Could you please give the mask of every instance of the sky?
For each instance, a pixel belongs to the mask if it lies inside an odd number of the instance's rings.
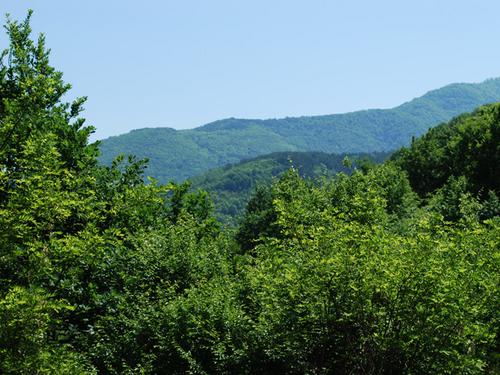
[[[93,0],[79,1],[57,0],[0,0],[0,14],[10,13],[12,19],[23,19],[28,9],[33,9],[32,26],[35,34],[45,33],[48,47],[52,50],[51,61],[73,88],[67,99],[88,95],[84,116],[97,130],[93,137],[99,139],[145,127],[193,128],[222,118],[272,118],[339,113],[371,108],[391,108],[431,90],[455,82],[478,82],[500,76],[500,22],[500,0],[422,0],[416,1],[374,0],[195,0]],[[7,47],[7,39],[2,32],[0,46]]]

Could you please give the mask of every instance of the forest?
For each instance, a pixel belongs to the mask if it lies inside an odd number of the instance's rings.
[[[302,178],[313,179],[331,177],[340,172],[351,174],[355,169],[371,163],[380,163],[389,157],[391,153],[339,154],[331,154],[320,152],[278,152],[261,156],[210,170],[202,174],[191,178],[184,183],[192,190],[200,189],[206,191],[214,202],[215,217],[224,225],[236,226],[240,220],[252,192],[264,185],[269,185],[289,169],[293,167]]]
[[[500,103],[489,104],[435,127],[379,164],[342,159],[345,169],[307,179],[293,166],[271,182],[255,188],[237,225],[227,228],[216,219],[210,194],[202,190],[189,190],[188,185],[143,178],[147,162],[132,156],[120,156],[107,165],[99,162],[99,142],[88,142],[93,130],[82,117],[85,97],[66,103],[63,96],[72,89],[50,62],[44,36],[31,37],[30,15],[23,21],[8,20],[5,27],[10,41],[0,57],[0,369],[3,374],[397,374],[496,374],[500,373]]]

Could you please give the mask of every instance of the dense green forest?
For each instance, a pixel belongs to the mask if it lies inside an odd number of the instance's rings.
[[[192,178],[188,181],[193,190],[200,189],[209,193],[215,205],[216,215],[219,221],[228,224],[235,224],[242,214],[250,195],[257,187],[261,188],[272,183],[273,179],[278,177],[291,168],[296,169],[299,175],[304,178],[318,178],[331,177],[340,172],[350,174],[360,163],[361,167],[367,163],[379,163],[388,158],[390,154],[386,153],[358,154],[330,154],[319,152],[281,152],[261,156],[210,170],[201,175]]]
[[[119,158],[106,167],[98,162],[99,145],[87,142],[92,130],[80,116],[84,97],[67,104],[61,98],[71,88],[51,65],[43,36],[33,42],[28,17],[24,22],[8,21],[6,27],[10,42],[0,61],[0,374],[280,374],[498,374],[500,370],[500,212],[498,170],[500,163],[500,104],[489,105],[433,129],[380,165],[365,164],[350,175],[342,173],[317,180],[304,179],[292,168],[271,185],[257,189],[249,201],[238,229],[222,230],[213,215],[212,204],[205,192],[190,193],[185,185],[144,183],[144,161]]]
[[[500,97],[500,77],[477,84],[453,84],[430,92],[418,98],[392,109],[380,110],[369,110],[333,115],[264,120],[225,119],[190,130],[176,130],[168,128],[148,128],[136,130],[126,134],[102,140],[100,161],[109,166],[118,154],[130,154],[149,159],[147,175],[154,177],[163,183],[173,180],[180,182],[211,169],[250,158],[275,152],[306,151],[316,151],[330,153],[355,153],[388,152],[407,145],[412,136],[419,136],[426,132],[429,128],[465,112],[469,112],[481,105],[497,101]]]

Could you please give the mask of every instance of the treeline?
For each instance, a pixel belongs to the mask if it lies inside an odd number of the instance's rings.
[[[270,185],[277,178],[291,168],[295,168],[300,176],[306,178],[327,178],[341,172],[349,174],[356,168],[362,168],[372,163],[380,163],[389,158],[390,153],[350,154],[330,154],[319,152],[281,152],[269,154],[211,170],[201,175],[190,178],[188,183],[192,190],[201,189],[209,193],[214,202],[216,218],[226,225],[234,226],[240,220],[252,191],[266,185]]]
[[[484,107],[471,115],[465,115],[418,140],[382,165],[360,168],[350,176],[342,173],[319,181],[305,180],[292,169],[268,188],[261,188],[252,195],[240,226],[234,232],[221,230],[212,213],[212,204],[205,192],[190,193],[185,185],[143,183],[144,162],[120,158],[107,168],[97,164],[98,145],[87,143],[91,129],[79,118],[84,98],[66,104],[60,99],[70,88],[50,65],[43,38],[30,40],[29,18],[23,22],[8,21],[6,28],[11,42],[0,62],[0,373],[14,374],[312,373],[494,374],[500,371],[499,349],[500,273],[500,207],[498,195],[499,104]],[[428,178],[432,185],[420,183]]]

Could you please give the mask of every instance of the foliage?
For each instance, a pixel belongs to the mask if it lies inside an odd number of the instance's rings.
[[[240,218],[252,194],[253,190],[259,186],[263,187],[271,184],[275,178],[280,176],[292,167],[297,169],[300,175],[306,178],[322,178],[331,177],[340,172],[351,173],[353,169],[371,162],[380,163],[390,155],[386,153],[360,154],[352,154],[348,156],[355,161],[348,167],[344,165],[345,155],[329,154],[318,152],[284,152],[282,153],[274,153],[243,161],[233,165],[229,165],[211,170],[201,175],[190,179],[193,187],[202,189],[210,193],[215,205],[218,219],[225,224],[235,225]]]
[[[433,192],[444,185],[450,177],[464,176],[467,180],[468,186],[467,190],[474,194],[485,196],[490,190],[498,194],[500,190],[500,175],[498,171],[498,163],[500,159],[500,104],[494,104],[482,107],[471,114],[463,115],[456,118],[448,124],[443,124],[431,130],[421,138],[414,140],[409,148],[404,148],[392,157],[401,167],[407,171],[412,186],[417,193],[423,196]]]
[[[145,160],[119,157],[106,167],[96,163],[97,145],[87,143],[91,129],[78,117],[83,99],[68,104],[61,101],[69,87],[49,64],[43,37],[36,43],[30,40],[29,16],[24,22],[7,21],[10,44],[1,61],[0,160],[0,372],[7,374],[133,374],[328,373],[491,374],[500,372],[500,229],[498,193],[493,166],[498,165],[497,105],[486,107],[442,126],[380,166],[362,162],[352,174],[340,173],[318,179],[302,178],[300,168],[287,170],[269,186],[259,186],[250,200],[237,230],[221,230],[214,217],[213,206],[206,191],[191,192],[189,184],[144,182]],[[435,166],[436,179],[425,173],[421,175],[433,189],[420,190],[415,166]],[[460,163],[460,173],[450,173],[438,162]],[[305,170],[317,174],[315,158]]]

